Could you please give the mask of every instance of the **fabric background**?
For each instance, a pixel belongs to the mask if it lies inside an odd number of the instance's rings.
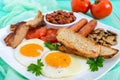
[[[0,0],[0,29],[4,28],[6,25],[13,24],[17,22],[31,18],[35,16],[38,10],[40,10],[44,13],[48,11],[56,10],[61,9],[67,10],[71,10],[70,4],[70,0]],[[13,69],[6,63],[0,58],[0,80],[28,80],[20,74],[18,73]],[[111,1],[113,5],[113,10],[112,14],[108,17],[100,20],[99,21],[103,23],[118,29],[120,30],[120,14],[119,16],[120,10],[119,11],[120,5],[120,0],[111,0]],[[98,80],[120,80],[120,62],[112,68],[108,73]],[[88,15],[92,17],[89,11],[87,14]],[[3,53],[1,52],[0,52],[1,55]],[[93,0],[92,1],[93,3]]]

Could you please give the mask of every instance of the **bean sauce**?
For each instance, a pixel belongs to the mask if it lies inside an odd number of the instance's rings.
[[[76,19],[76,18],[73,14],[73,12],[68,12],[60,10],[56,11],[54,11],[54,12],[46,15],[46,20],[51,23],[56,24],[66,24],[74,22]]]

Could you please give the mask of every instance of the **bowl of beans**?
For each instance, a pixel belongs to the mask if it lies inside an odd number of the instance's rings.
[[[70,12],[69,11],[57,10],[58,11],[53,11],[48,13],[44,16],[44,20],[48,27],[57,29],[63,27],[69,27],[78,22],[79,21],[77,17],[78,13]]]

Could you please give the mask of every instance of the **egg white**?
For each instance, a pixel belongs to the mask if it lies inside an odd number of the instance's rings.
[[[45,60],[45,57],[49,54],[53,52],[57,52],[56,51],[52,51],[47,53],[41,58],[44,65],[43,69],[42,70],[42,74],[47,77],[52,78],[61,78],[72,77],[70,76],[76,75],[84,71],[86,71],[90,68],[89,67],[86,63],[86,59],[83,58],[72,54],[67,54],[69,55],[71,59],[71,63],[70,66],[69,66],[65,68],[56,68],[48,65]]]
[[[17,61],[21,64],[26,67],[32,63],[35,63],[36,65],[38,58],[39,60],[44,53],[49,51],[49,49],[45,47],[44,43],[45,42],[39,39],[30,39],[28,40],[23,41],[20,45],[19,44],[15,50],[15,54],[14,55]],[[40,56],[35,57],[31,57],[25,56],[20,53],[20,48],[25,45],[27,44],[31,44],[32,43],[37,44],[43,47],[44,50],[42,51],[39,50],[40,54]]]

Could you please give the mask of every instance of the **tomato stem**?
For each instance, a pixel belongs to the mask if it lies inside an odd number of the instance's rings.
[[[100,1],[101,0],[95,0],[95,4],[98,4]]]

